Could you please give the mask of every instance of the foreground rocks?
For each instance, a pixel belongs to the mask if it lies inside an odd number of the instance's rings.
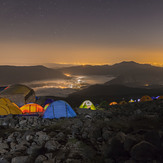
[[[93,111],[85,109],[76,109],[78,116],[75,118],[64,118],[57,120],[56,119],[50,120],[35,116],[33,117],[26,117],[28,116],[19,117],[11,115],[0,119],[0,126],[1,130],[0,135],[0,163],[56,163],[132,163],[159,163],[163,162],[163,101],[154,101],[145,103],[124,105],[124,106],[114,106],[110,108]]]

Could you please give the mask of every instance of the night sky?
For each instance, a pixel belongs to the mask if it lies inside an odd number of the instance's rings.
[[[50,63],[90,64],[112,64],[118,62],[131,60],[142,63],[163,64],[163,0],[0,0],[0,55],[1,56],[0,64],[25,65],[30,65]]]

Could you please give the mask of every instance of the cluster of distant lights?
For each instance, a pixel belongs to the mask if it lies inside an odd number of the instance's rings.
[[[54,88],[63,89],[69,89],[67,88],[74,89],[81,89],[82,85],[83,85],[84,81],[82,80],[83,76],[79,76],[75,77],[73,75],[73,77],[71,80],[72,75],[66,73],[65,75],[64,73],[65,76],[70,77],[69,79],[65,81],[66,80],[62,80],[46,81],[40,83],[42,83],[44,84],[40,86],[36,86],[34,89],[36,90],[41,88],[42,89],[50,89]],[[39,82],[34,83],[37,84],[39,84]]]

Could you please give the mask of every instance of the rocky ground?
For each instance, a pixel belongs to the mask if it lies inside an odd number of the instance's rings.
[[[78,115],[76,118],[65,118],[57,120],[42,119],[41,117],[19,117],[11,115],[0,119],[0,163],[79,163],[163,163],[163,101],[158,101],[139,103],[134,103],[121,106],[113,106],[106,109],[99,108],[100,110],[93,111],[85,109],[75,109]]]

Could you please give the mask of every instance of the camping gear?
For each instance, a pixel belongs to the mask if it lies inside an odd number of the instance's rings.
[[[50,104],[46,104],[44,107],[44,109],[45,111]]]
[[[8,99],[6,98],[0,98],[0,115],[2,115],[15,114],[15,115],[22,114],[21,110],[14,104]]]
[[[116,102],[112,102],[108,105],[118,105],[118,103]]]
[[[160,96],[156,99],[161,100],[163,99],[163,96]]]
[[[121,101],[120,100],[119,105],[124,105],[128,103],[125,101]]]
[[[43,107],[37,104],[33,103],[28,103],[30,104],[27,104],[21,107],[20,109],[23,113],[24,114],[36,114],[43,113],[44,110]]]
[[[84,108],[93,110],[97,110],[96,109],[93,103],[89,100],[85,100],[79,107],[80,108]]]
[[[57,100],[59,101],[56,101],[50,104],[45,111],[43,115],[43,118],[47,118],[52,119],[56,118],[57,119],[63,117],[68,117],[66,118],[72,117],[76,117],[76,114],[69,104],[66,102],[61,100]]]
[[[35,94],[34,90],[24,85],[20,84],[14,84],[16,85],[12,85],[8,87],[2,91],[0,92],[0,96],[3,97],[7,98],[9,99],[20,107],[28,103],[29,103],[33,102],[32,103],[36,101]]]
[[[140,102],[152,101],[152,98],[150,96],[147,95],[143,96],[140,100]]]

